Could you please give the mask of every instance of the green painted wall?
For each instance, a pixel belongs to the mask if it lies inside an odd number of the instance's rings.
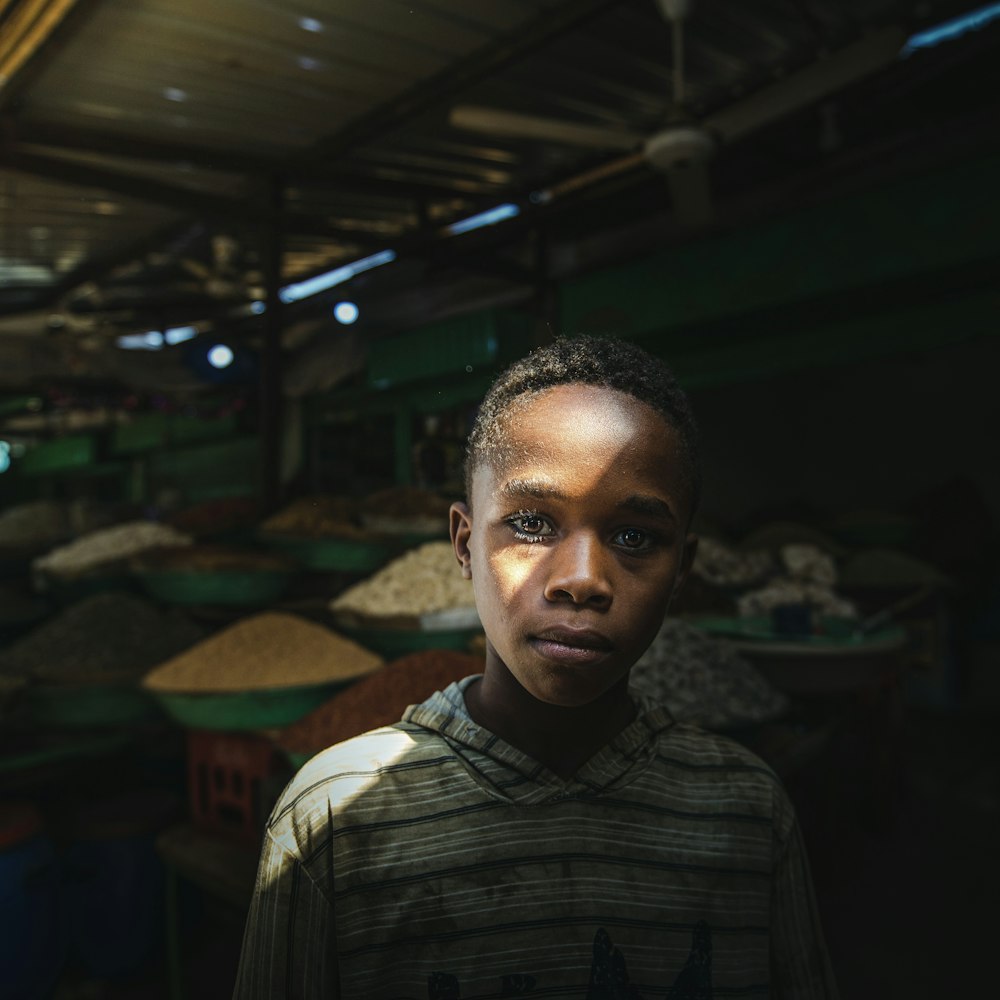
[[[568,281],[560,289],[561,328],[567,333],[609,333],[656,342],[693,360],[689,367],[703,371],[718,351],[727,372],[752,375],[759,355],[772,351],[775,326],[800,363],[826,363],[833,357],[851,358],[855,346],[871,349],[871,338],[883,338],[887,349],[905,348],[908,330],[919,340],[990,331],[996,326],[996,299],[990,292],[1000,271],[1000,197],[997,192],[1000,152],[943,169],[902,179],[750,228],[725,233],[651,255],[647,258]],[[936,327],[920,314],[937,296]],[[961,315],[961,322],[949,320],[952,311]],[[731,348],[752,340],[754,347]],[[705,355],[694,363],[694,351]]]

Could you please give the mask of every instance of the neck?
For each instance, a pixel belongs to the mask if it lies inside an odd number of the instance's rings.
[[[477,723],[533,758],[563,779],[569,779],[598,751],[604,747],[635,718],[636,709],[627,691],[627,676],[597,699],[585,705],[568,707],[549,704],[538,700],[524,689],[502,663],[488,663],[483,678],[465,691],[467,710]]]

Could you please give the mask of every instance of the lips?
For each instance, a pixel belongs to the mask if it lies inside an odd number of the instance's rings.
[[[604,651],[610,651],[613,647],[611,641],[599,632],[592,630],[557,626],[546,629],[536,634],[535,639],[553,642],[575,648],[592,649]]]
[[[563,627],[547,628],[529,639],[530,645],[544,658],[556,662],[574,664],[588,664],[602,660],[613,650],[613,644],[606,636],[593,630]]]

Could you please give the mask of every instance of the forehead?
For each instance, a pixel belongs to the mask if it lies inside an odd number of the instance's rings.
[[[496,490],[505,478],[549,478],[582,491],[658,490],[672,495],[676,502],[687,496],[682,481],[682,458],[678,434],[662,415],[650,405],[617,390],[582,384],[567,384],[519,399],[503,416],[499,444],[487,469],[477,469],[473,481],[473,493],[480,480],[490,479],[487,489]]]
[[[666,430],[672,431],[663,416],[651,406],[622,391],[588,384],[570,383],[524,396],[515,402],[503,417],[508,435],[535,437],[544,432],[562,435],[576,431],[592,436],[597,435],[602,439],[612,437],[620,441],[648,434],[659,434]]]

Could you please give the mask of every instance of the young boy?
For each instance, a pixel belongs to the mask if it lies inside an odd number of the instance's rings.
[[[697,540],[688,531],[700,491],[696,431],[686,399],[662,363],[624,341],[563,339],[526,357],[500,376],[484,401],[467,447],[467,500],[451,509],[451,536],[460,571],[471,580],[487,639],[486,669],[409,709],[401,722],[334,746],[310,761],[289,785],[269,821],[236,989],[236,998],[464,998],[528,996],[598,1000],[751,996],[828,1000],[836,996],[794,813],[772,771],[737,743],[673,721],[668,712],[628,692],[629,669],[654,637],[693,560]]]

